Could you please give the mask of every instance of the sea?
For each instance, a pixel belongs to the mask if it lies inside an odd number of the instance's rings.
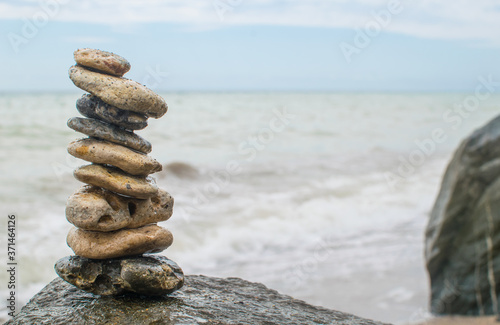
[[[312,304],[394,324],[412,324],[429,318],[429,283],[423,255],[426,225],[448,163],[462,140],[500,113],[500,95],[480,96],[464,93],[418,93],[224,92],[161,93],[170,108],[161,119],[150,119],[147,129],[136,132],[153,144],[152,157],[162,163],[164,171],[154,174],[158,185],[175,197],[173,217],[160,225],[169,229],[175,238],[172,246],[160,254],[175,260],[187,274],[201,274],[218,277],[238,277],[255,282]],[[66,150],[68,143],[84,136],[66,127],[66,120],[79,115],[74,102],[83,94],[75,93],[0,94],[0,203],[1,208],[0,281],[0,321],[8,320],[10,294],[14,290],[16,313],[35,294],[57,276],[53,268],[56,260],[73,253],[64,240],[71,226],[65,219],[65,201],[83,185],[72,177],[72,170],[86,163],[69,155]],[[15,230],[8,231],[8,217],[15,220]],[[8,256],[9,238],[10,242],[16,253]],[[9,273],[9,263],[15,263],[15,273]],[[8,289],[9,281],[16,289]]]

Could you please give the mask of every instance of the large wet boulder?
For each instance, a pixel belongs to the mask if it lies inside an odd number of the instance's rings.
[[[500,275],[500,117],[497,117],[465,139],[457,150],[445,173],[440,192],[433,208],[426,231],[425,254],[431,285],[431,312],[438,314],[489,315],[498,313]]]
[[[201,276],[186,276],[184,287],[173,294],[154,298],[135,295],[100,297],[81,290],[57,278],[32,298],[16,317],[5,324],[43,324],[60,325],[73,324],[129,324],[133,325],[150,324],[267,324],[330,324],[359,325],[382,324],[351,315],[310,305],[304,302],[281,294],[262,285],[235,278],[225,279]]]

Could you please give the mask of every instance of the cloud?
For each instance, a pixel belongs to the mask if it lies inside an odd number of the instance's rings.
[[[194,29],[205,28],[220,28],[237,25],[272,25],[359,29],[366,28],[367,24],[375,20],[374,15],[387,9],[391,3],[399,3],[402,9],[399,14],[391,15],[389,24],[384,27],[385,31],[432,39],[456,39],[481,41],[496,45],[500,44],[500,7],[496,0],[458,0],[444,4],[442,0],[422,0],[418,1],[402,0],[240,0],[85,0],[78,1],[62,0],[19,0],[15,1],[0,1],[0,19],[31,19],[36,15],[45,12],[51,13],[50,18],[57,21],[93,23],[115,25],[157,22],[184,24]]]
[[[72,43],[79,43],[77,44],[86,43],[93,43],[91,44],[98,43],[109,43],[113,41],[113,40],[109,38],[99,37],[73,37],[65,39],[65,40]]]

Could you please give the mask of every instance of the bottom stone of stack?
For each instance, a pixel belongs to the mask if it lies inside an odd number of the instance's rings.
[[[145,253],[157,253],[162,251],[169,247],[173,241],[173,236],[171,232],[164,228],[153,224],[134,229],[124,229],[116,231],[108,232],[86,231],[75,227],[70,230],[67,237],[67,244],[73,250],[75,254],[84,257],[94,259],[105,259],[144,254]]]
[[[181,288],[184,282],[184,275],[182,269],[173,261],[163,256],[153,255],[145,255],[143,256],[125,257],[116,259],[100,260],[95,260],[89,259],[79,256],[67,256],[57,261],[54,267],[58,275],[67,282],[85,291],[99,295],[107,296],[110,295],[119,295],[127,293],[133,293],[151,296],[158,296],[171,293]]]

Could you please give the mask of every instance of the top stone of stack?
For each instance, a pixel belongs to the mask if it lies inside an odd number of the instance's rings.
[[[152,91],[145,86],[137,82],[122,77],[130,68],[130,63],[122,57],[109,52],[93,49],[80,49],[74,52],[74,57],[77,64],[69,69],[69,76],[75,85],[81,89],[88,92],[97,97],[107,104],[119,109],[142,114],[148,117],[159,118],[165,114],[168,108],[163,98]]]
[[[130,70],[131,66],[129,62],[124,58],[116,54],[104,51],[92,49],[84,48],[86,49],[79,49],[74,52],[74,58],[77,63],[82,66],[93,69],[116,76],[121,77]]]

